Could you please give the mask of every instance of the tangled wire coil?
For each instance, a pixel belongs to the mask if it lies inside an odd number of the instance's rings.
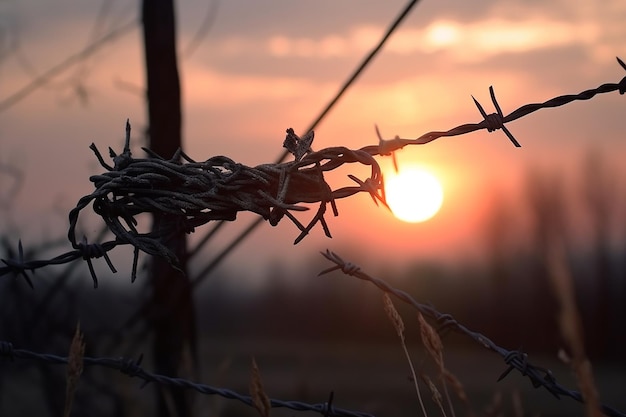
[[[351,150],[345,147],[333,147],[314,152],[310,148],[313,138],[313,131],[301,138],[288,128],[284,145],[295,157],[294,161],[277,164],[265,164],[254,167],[248,167],[224,156],[215,156],[203,162],[196,162],[179,149],[169,161],[144,148],[149,158],[132,158],[130,150],[130,122],[126,122],[126,140],[123,153],[119,155],[109,148],[115,166],[109,166],[93,143],[90,147],[107,172],[89,177],[95,186],[94,192],[81,198],[69,215],[70,224],[68,237],[75,250],[84,247],[84,242],[78,242],[76,228],[80,212],[92,202],[94,212],[101,216],[119,244],[129,244],[150,255],[163,257],[176,266],[177,260],[173,252],[163,243],[171,233],[181,230],[191,233],[199,226],[215,220],[235,221],[238,211],[249,211],[258,214],[275,227],[285,215],[299,228],[300,232],[294,243],[301,241],[319,221],[328,237],[330,233],[324,217],[327,204],[331,205],[334,215],[338,215],[335,199],[347,197],[359,192],[369,192],[374,200],[385,204],[381,171],[373,156],[362,150]],[[357,185],[332,190],[324,177],[324,172],[333,170],[346,163],[358,163],[372,167],[370,177],[363,181],[350,175]],[[137,216],[143,213],[158,213],[167,217],[167,226],[161,230],[142,233],[138,231]],[[306,227],[291,213],[310,209],[300,203],[319,203],[318,211]]]

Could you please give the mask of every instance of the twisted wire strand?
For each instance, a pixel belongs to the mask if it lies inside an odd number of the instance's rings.
[[[339,147],[327,148],[317,152],[295,150],[296,161],[247,167],[224,156],[213,157],[203,162],[196,162],[180,151],[169,161],[153,155],[149,158],[132,158],[128,147],[120,157],[111,152],[116,166],[111,167],[103,163],[96,146],[91,146],[107,172],[90,178],[96,188],[93,193],[82,198],[70,213],[69,239],[75,249],[79,248],[75,231],[80,212],[91,203],[95,212],[101,216],[115,236],[117,244],[131,244],[148,255],[163,256],[175,265],[177,258],[161,241],[164,236],[153,233],[138,233],[136,216],[143,213],[158,213],[171,215],[174,225],[168,230],[184,230],[190,233],[198,226],[213,220],[235,220],[239,211],[252,211],[275,225],[286,215],[302,232],[300,239],[319,221],[323,222],[323,216],[316,216],[307,227],[301,225],[289,212],[309,210],[300,203],[319,203],[321,214],[327,203],[331,204],[336,215],[335,199],[347,197],[362,191],[369,192],[382,202],[382,175],[377,162],[372,156],[362,151]],[[371,166],[371,176],[364,181],[355,180],[358,186],[332,189],[324,178],[324,173],[348,163],[357,163]],[[288,139],[302,140],[289,128]]]
[[[176,378],[150,372],[140,367],[142,356],[137,360],[121,358],[99,357],[83,357],[83,366],[99,366],[119,371],[131,377],[136,377],[144,381],[142,387],[152,382],[160,385],[187,389],[195,391],[205,395],[217,395],[225,398],[239,401],[249,406],[253,405],[253,398],[229,389],[215,387],[180,378]],[[375,417],[371,414],[338,408],[328,402],[324,403],[311,404],[298,401],[286,401],[275,399],[270,399],[271,408],[287,408],[297,411],[311,411],[319,413],[325,416],[348,417]],[[68,357],[45,353],[40,353],[24,349],[15,349],[10,342],[0,340],[0,357],[13,361],[17,359],[23,359],[55,364],[68,364]]]
[[[0,276],[12,273],[23,278],[32,286],[32,282],[27,273],[46,266],[67,263],[82,258],[87,262],[95,288],[99,284],[91,261],[102,256],[111,270],[116,271],[106,253],[119,245],[132,245],[134,249],[131,281],[136,279],[139,252],[162,257],[175,266],[178,260],[172,251],[162,243],[174,230],[184,230],[191,234],[197,227],[212,221],[221,220],[234,221],[239,211],[249,211],[257,214],[274,226],[286,216],[301,232],[293,243],[298,243],[319,223],[327,236],[331,236],[325,217],[327,205],[331,206],[333,215],[338,216],[335,200],[363,192],[369,193],[375,202],[386,205],[381,170],[374,156],[389,155],[405,146],[425,144],[442,137],[457,136],[484,129],[490,132],[501,129],[516,147],[522,146],[504,124],[541,109],[562,106],[576,100],[588,100],[600,94],[616,91],[623,95],[626,91],[626,76],[618,83],[609,83],[575,94],[558,96],[542,103],[527,104],[504,116],[492,86],[488,89],[496,112],[489,115],[477,100],[473,100],[483,118],[481,122],[460,125],[447,131],[432,131],[413,139],[394,138],[385,140],[379,133],[379,143],[354,150],[343,147],[331,147],[315,152],[311,150],[313,130],[300,138],[289,128],[283,146],[295,157],[294,161],[248,167],[224,156],[212,157],[203,162],[197,162],[180,150],[169,161],[145,148],[148,158],[133,158],[130,151],[130,123],[126,124],[126,140],[123,152],[119,156],[109,147],[109,153],[115,165],[107,164],[95,145],[90,146],[101,165],[108,171],[90,178],[96,188],[94,192],[81,198],[69,215],[68,238],[74,250],[47,260],[1,259]],[[80,212],[91,204],[95,213],[100,215],[116,240],[90,245],[85,238],[79,240],[75,233]],[[356,184],[333,190],[324,178],[324,174],[351,162],[371,166],[370,176],[364,180],[348,175]],[[156,213],[167,214],[171,224],[159,232],[139,233],[137,217],[141,213]],[[319,203],[317,212],[305,227],[293,213],[310,210],[307,204]],[[618,64],[626,71],[626,64],[618,57]]]
[[[559,384],[550,370],[531,364],[528,360],[528,355],[520,350],[511,351],[499,346],[489,338],[478,332],[469,329],[457,321],[449,314],[441,313],[432,306],[418,302],[408,293],[392,286],[382,279],[370,276],[357,265],[344,260],[334,252],[328,250],[320,254],[336,265],[319,272],[319,276],[338,270],[347,275],[355,277],[365,281],[369,281],[382,291],[392,295],[435,321],[438,325],[438,332],[442,333],[451,330],[465,335],[483,347],[499,354],[507,365],[507,369],[499,376],[498,381],[502,380],[514,369],[518,370],[522,375],[529,378],[534,388],[543,387],[558,399],[563,395],[582,403],[584,401],[580,392],[570,390]],[[608,405],[601,405],[601,410],[607,417],[626,417],[626,414]]]
[[[460,125],[447,131],[432,131],[424,134],[414,139],[405,139],[398,137],[392,139],[384,140],[379,136],[379,144],[365,147],[360,149],[374,155],[387,155],[408,145],[416,145],[425,144],[442,137],[458,136],[484,129],[492,132],[501,128],[516,147],[521,146],[504,124],[510,122],[542,109],[562,106],[577,100],[589,100],[597,95],[617,91],[622,95],[626,92],[626,76],[617,83],[606,83],[595,88],[586,90],[576,94],[562,95],[548,100],[542,103],[535,103],[523,105],[509,114],[504,116],[495,96],[493,86],[489,87],[490,94],[492,102],[497,112],[487,115],[482,106],[476,99],[472,97],[475,104],[483,117],[481,122]],[[626,70],[626,63],[618,57],[615,58],[622,69]]]

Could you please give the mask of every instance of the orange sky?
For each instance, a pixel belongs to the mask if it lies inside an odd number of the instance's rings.
[[[492,84],[505,114],[526,103],[543,101],[557,95],[575,93],[609,82],[618,82],[626,73],[615,63],[615,55],[624,58],[626,4],[622,1],[477,1],[471,8],[463,1],[422,1],[361,78],[315,132],[314,149],[340,145],[355,148],[376,144],[375,123],[385,137],[415,137],[432,130],[443,130],[482,119],[470,98],[472,94],[492,113],[488,89]],[[380,2],[363,7],[356,1],[295,3],[275,0],[261,6],[242,1],[220,2],[211,31],[192,55],[181,54],[180,68],[183,89],[185,151],[198,161],[221,153],[249,166],[273,161],[280,153],[286,127],[292,127],[301,134],[377,40],[404,2]],[[523,147],[516,150],[502,132],[480,132],[403,149],[397,153],[399,164],[417,163],[430,167],[445,185],[443,210],[429,222],[411,225],[397,220],[383,208],[375,206],[366,194],[339,201],[340,217],[328,219],[334,239],[325,238],[320,227],[296,247],[291,246],[298,230],[286,221],[274,229],[265,224],[231,256],[227,264],[255,272],[279,259],[294,264],[327,248],[362,253],[363,262],[371,265],[427,258],[466,259],[483,253],[483,229],[496,191],[521,210],[511,229],[523,228],[522,181],[531,166],[560,173],[575,186],[582,175],[579,165],[588,149],[599,150],[622,178],[618,163],[624,152],[625,98],[616,93],[535,113],[508,126]],[[101,171],[88,146],[93,140],[103,153],[109,147],[121,150],[125,118],[131,118],[137,154],[146,113],[140,91],[143,81],[140,31],[136,29],[0,114],[0,163],[18,165],[26,175],[22,189],[0,226],[23,238],[25,245],[65,232],[67,213],[92,187],[87,176]],[[97,20],[99,1],[77,6],[68,1],[45,7],[33,1],[7,2],[0,11],[0,57],[0,102],[41,73],[79,50],[92,40],[132,19],[139,9],[132,3],[111,2],[111,8]],[[179,2],[180,51],[184,51],[206,12],[205,1]],[[247,215],[223,233],[230,237],[253,217]],[[330,184],[337,187],[351,183],[343,173]],[[214,254],[228,239],[224,236],[211,248]],[[621,199],[616,198],[616,210],[625,210]],[[11,179],[0,177],[0,185],[5,188]],[[379,161],[387,169],[391,162],[384,158]],[[362,179],[367,171],[354,170]]]

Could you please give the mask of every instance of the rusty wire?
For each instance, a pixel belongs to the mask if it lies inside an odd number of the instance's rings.
[[[143,357],[142,355],[137,360],[124,358],[96,357],[83,357],[83,366],[98,366],[117,370],[131,377],[135,377],[144,381],[142,388],[149,383],[154,383],[164,386],[193,390],[205,395],[217,395],[229,399],[236,400],[250,406],[254,403],[252,397],[237,392],[229,389],[215,387],[183,379],[150,372],[140,367]],[[287,408],[297,411],[311,411],[319,413],[325,416],[348,417],[375,417],[370,414],[362,412],[352,411],[336,407],[332,404],[333,396],[331,396],[328,402],[323,403],[311,404],[298,401],[286,401],[274,399],[270,399],[271,408]],[[24,349],[17,349],[9,342],[0,340],[0,358],[8,359],[12,361],[16,359],[33,360],[46,363],[59,364],[68,364],[68,357],[45,353],[40,353]]]
[[[130,125],[127,121],[125,146],[120,156],[108,148],[115,165],[109,166],[93,143],[90,147],[107,172],[90,178],[96,188],[94,192],[81,198],[69,215],[70,224],[68,234],[73,250],[48,260],[25,260],[22,255],[17,259],[0,259],[6,266],[0,267],[0,276],[11,273],[23,277],[32,285],[27,273],[48,265],[64,264],[81,258],[87,262],[95,287],[98,283],[91,260],[103,256],[112,272],[116,272],[106,253],[118,245],[130,244],[135,248],[131,279],[135,279],[139,252],[163,257],[176,266],[177,260],[172,251],[161,242],[167,240],[167,234],[181,229],[191,233],[199,226],[215,220],[234,220],[240,211],[254,212],[274,226],[285,216],[301,231],[294,243],[301,241],[318,222],[327,236],[331,235],[324,216],[329,203],[334,215],[338,215],[335,200],[363,192],[369,193],[375,202],[385,203],[383,180],[380,168],[374,156],[391,154],[407,145],[425,144],[442,137],[457,136],[484,129],[490,132],[502,129],[514,146],[521,146],[504,124],[541,109],[561,106],[576,100],[588,100],[599,94],[617,91],[621,94],[626,93],[626,76],[618,83],[609,83],[575,94],[558,96],[542,103],[527,104],[504,116],[492,86],[489,90],[496,112],[488,115],[482,106],[474,99],[483,120],[477,123],[463,124],[447,131],[432,131],[414,139],[395,138],[386,140],[379,135],[379,143],[356,150],[340,147],[330,147],[315,152],[311,150],[313,130],[300,137],[289,128],[283,145],[294,157],[293,161],[248,167],[224,156],[212,157],[203,162],[197,162],[180,150],[169,161],[145,149],[148,158],[133,158],[130,151]],[[86,238],[77,239],[76,228],[80,212],[92,203],[94,212],[100,215],[109,229],[115,235],[115,240],[102,243],[88,243]],[[333,190],[324,178],[324,174],[351,162],[371,166],[370,176],[364,180],[348,175],[356,184]],[[137,226],[139,214],[156,212],[167,215],[171,224],[160,232],[139,233]],[[305,227],[293,213],[309,210],[308,204],[318,203],[317,212]],[[618,57],[618,64],[626,71],[626,64]]]
[[[334,252],[328,250],[321,255],[336,265],[319,272],[319,276],[335,271],[340,271],[346,275],[353,276],[362,280],[371,282],[382,291],[396,297],[401,301],[411,306],[437,323],[437,331],[442,334],[450,330],[466,335],[484,348],[497,353],[502,357],[507,366],[504,372],[499,376],[498,381],[506,377],[512,370],[516,369],[524,376],[529,378],[534,388],[543,387],[558,399],[562,396],[568,397],[582,403],[584,401],[580,392],[570,390],[558,383],[550,370],[531,364],[528,359],[528,355],[520,350],[511,351],[499,346],[489,338],[478,332],[469,329],[457,321],[449,314],[441,313],[432,306],[418,302],[409,293],[393,287],[382,279],[370,276],[357,265],[346,261]],[[626,417],[626,414],[608,405],[601,405],[601,410],[607,417]]]

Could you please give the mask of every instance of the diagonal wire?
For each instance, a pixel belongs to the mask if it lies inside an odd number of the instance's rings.
[[[411,11],[417,4],[420,0],[411,0],[404,8],[392,23],[378,43],[367,56],[351,76],[344,84],[336,95],[328,104],[320,114],[304,132],[308,132],[314,129],[325,117],[344,94],[347,90],[356,80],[382,48],[389,38]],[[282,161],[288,155],[284,152],[280,160]]]
[[[405,6],[394,20],[377,44],[364,59],[335,95],[316,118],[305,131],[305,133],[314,130],[324,118],[332,109],[348,89],[352,85],[374,58],[378,54],[389,38],[411,11],[419,2],[419,0],[411,0]],[[200,284],[210,273],[216,267],[236,248],[263,222],[263,218],[257,218],[238,235],[197,274],[193,283],[194,287]],[[283,162],[290,152],[286,150],[277,158],[276,163]],[[198,245],[195,251],[196,253],[202,246]]]
[[[392,286],[382,279],[370,276],[357,265],[346,261],[334,252],[328,250],[320,254],[336,265],[319,272],[319,276],[335,271],[340,271],[346,275],[353,276],[362,280],[371,282],[383,292],[394,296],[403,302],[409,305],[438,323],[440,333],[447,330],[453,330],[467,336],[483,347],[499,354],[504,360],[508,367],[500,377],[498,381],[507,376],[513,369],[517,369],[522,375],[528,377],[535,388],[543,387],[557,398],[562,395],[569,397],[579,402],[584,403],[582,395],[578,392],[566,388],[557,382],[551,371],[531,364],[527,359],[527,354],[520,351],[511,351],[499,346],[489,338],[478,332],[469,329],[455,320],[450,314],[443,314],[432,306],[420,303],[409,294]],[[614,408],[603,404],[600,409],[608,417],[626,417],[626,414],[621,412]]]

